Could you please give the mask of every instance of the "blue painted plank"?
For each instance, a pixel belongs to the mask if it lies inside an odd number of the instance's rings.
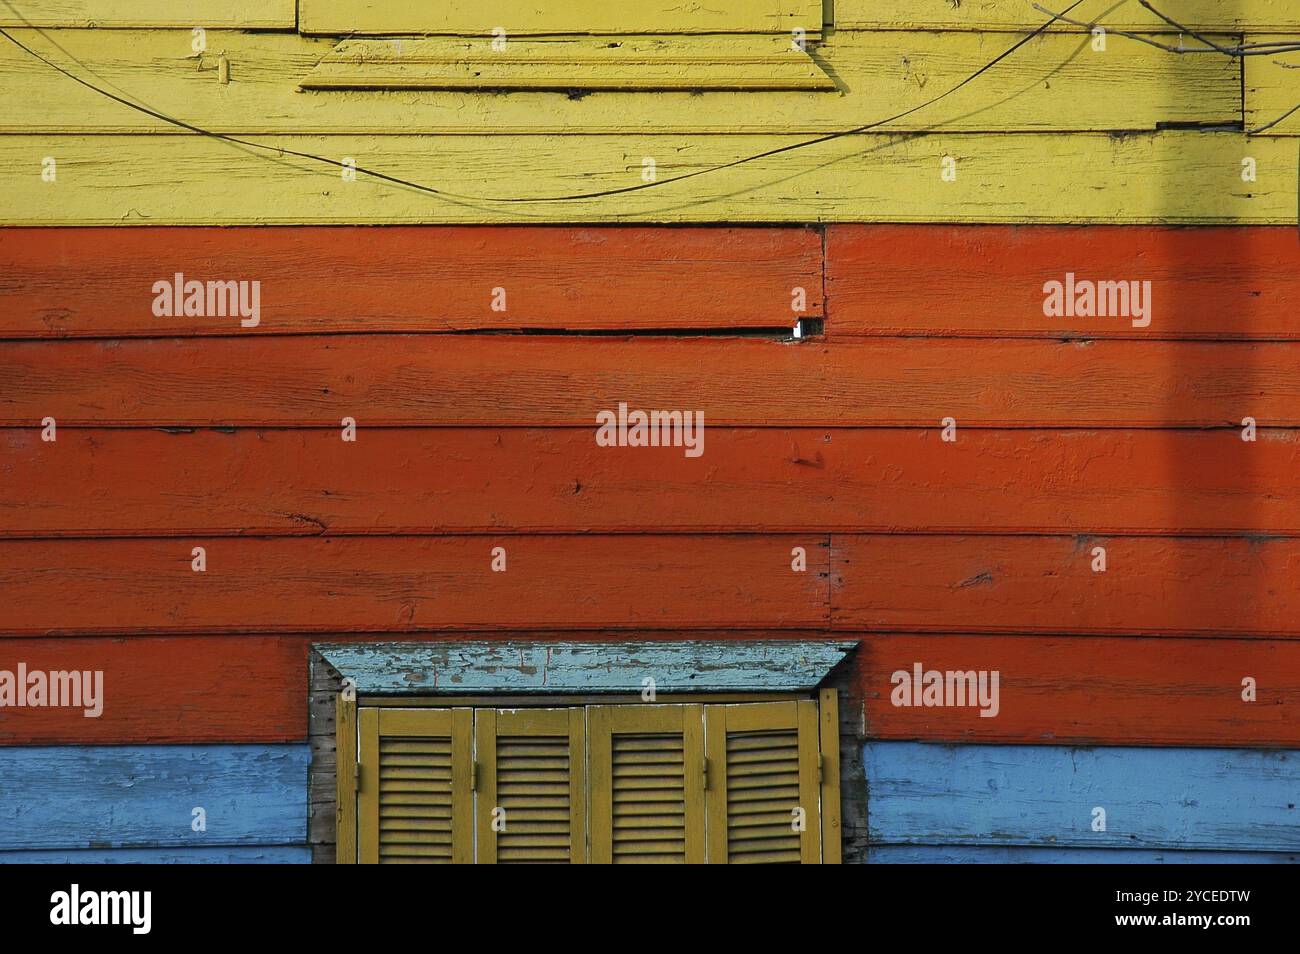
[[[1300,853],[1154,850],[1138,849],[1026,847],[1020,846],[945,846],[899,845],[895,846],[873,846],[868,849],[868,862],[878,864],[1211,864],[1295,864],[1300,862]]]
[[[274,745],[126,746],[52,746],[0,748],[0,849],[158,847],[196,847],[208,845],[283,845],[307,842],[307,770],[310,748],[304,744]],[[206,831],[192,831],[193,808],[206,810]]]
[[[814,688],[855,645],[857,641],[769,640],[701,641],[687,640],[655,642],[471,642],[319,644],[315,648],[343,676],[354,680],[360,695],[428,693],[451,694],[511,693],[516,692],[641,693],[644,679],[653,678],[657,692],[806,691]]]
[[[28,851],[0,851],[0,864],[311,864],[311,849],[305,845],[288,846],[242,846],[228,847],[216,846],[189,848],[137,848],[82,850],[57,849]]]
[[[880,844],[1060,845],[1086,847],[1300,851],[1300,752],[1213,748],[1075,748],[1054,746],[948,745],[906,742],[878,742],[864,746],[870,840]],[[1105,809],[1106,831],[1092,831],[1095,808]]]

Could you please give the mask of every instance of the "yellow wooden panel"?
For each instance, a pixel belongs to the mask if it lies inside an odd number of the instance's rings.
[[[306,33],[339,34],[380,34],[425,33],[490,35],[499,26],[510,35],[561,33],[647,33],[786,32],[798,26],[810,32],[820,29],[822,18],[822,0],[712,0],[706,3],[683,4],[674,0],[643,0],[637,3],[612,3],[605,0],[446,0],[434,3],[411,0],[299,0],[299,28]]]
[[[355,699],[347,700],[341,692],[336,699],[336,864],[355,864],[357,860],[357,812],[356,771],[358,758],[357,707]]]
[[[819,735],[817,704],[806,701],[705,706],[710,774],[705,798],[710,863],[821,863],[821,827],[818,771]]]
[[[469,863],[473,852],[472,750],[472,710],[386,709],[363,708],[359,711],[361,776],[358,804],[358,855],[361,863]]]
[[[586,861],[586,758],[584,710],[580,707],[553,709],[475,710],[476,759],[478,774],[476,795],[477,859],[479,863],[539,862],[560,863],[581,863]],[[503,813],[496,825],[498,808]]]
[[[1300,134],[1300,76],[1300,53],[1293,52],[1264,56],[1244,57],[1245,124],[1248,131],[1268,126],[1261,134],[1275,136],[1292,136]],[[1256,34],[1246,37],[1247,43],[1293,42],[1300,41],[1300,37],[1294,36]]]
[[[344,39],[298,86],[308,90],[412,90],[549,91],[566,93],[570,91],[744,91],[835,90],[835,83],[806,52],[781,35],[635,37],[613,44],[606,38],[579,37],[517,40],[505,52],[494,52],[486,40],[445,37],[408,39],[402,42],[377,39]],[[631,105],[649,104],[644,97]],[[762,100],[752,104],[761,110]]]
[[[30,31],[15,31],[15,38],[36,53],[165,114],[213,131],[230,133],[363,134],[561,132],[653,133],[760,132],[822,133],[854,128],[911,110],[953,88],[1016,41],[1005,34],[838,33],[816,49],[815,59],[839,85],[841,92],[596,93],[575,98],[559,92],[515,92],[505,95],[468,91],[299,91],[298,87],[331,52],[335,43],[284,34],[210,32],[205,56],[192,57],[187,34],[164,31],[62,31],[47,38]],[[1241,64],[1221,56],[1174,56],[1137,43],[1120,54],[1096,54],[1079,36],[1038,36],[966,87],[889,125],[892,130],[1150,130],[1162,123],[1224,124],[1240,120]],[[176,127],[79,85],[24,50],[0,38],[0,133],[176,131]],[[458,48],[467,41],[364,41],[390,48],[399,61],[433,45]],[[754,40],[677,37],[628,42],[726,46]],[[227,84],[222,84],[221,58],[227,63]]]
[[[1227,132],[1170,131],[1144,134],[853,136],[796,149],[796,137],[740,136],[511,136],[263,137],[277,148],[314,153],[442,190],[437,196],[359,174],[356,181],[344,181],[337,167],[278,153],[259,152],[198,136],[0,136],[0,212],[6,225],[105,224],[225,224],[641,221],[684,222],[947,221],[951,222],[1294,223],[1296,204],[1296,158],[1286,140]],[[656,161],[657,185],[642,190],[646,157]],[[558,196],[632,188],[620,194],[563,201]],[[1257,182],[1242,182],[1242,162],[1249,157],[1257,163]],[[42,180],[45,157],[57,159],[57,181]],[[942,179],[947,158],[955,160],[956,180]]]
[[[842,859],[842,817],[840,799],[840,731],[837,689],[821,689],[818,695],[818,710],[820,745],[822,764],[820,792],[822,835],[822,859],[824,864],[840,864]]]
[[[900,30],[924,29],[1017,30],[1038,27],[1050,18],[1034,9],[1033,2],[1055,12],[1064,12],[1074,0],[871,0],[835,0],[835,22],[838,29],[877,29]],[[1153,6],[1189,29],[1199,31],[1300,30],[1300,5],[1291,0],[1153,0]],[[1086,0],[1068,14],[1073,19],[1099,23],[1109,28],[1136,31],[1172,28],[1134,0]]]
[[[201,28],[294,29],[296,19],[295,0],[5,0],[0,6],[0,26],[132,28],[139,27]]]
[[[705,821],[704,790],[705,774],[703,706],[697,705],[595,706],[587,708],[588,751],[589,755],[591,860],[596,863],[702,863],[705,858]]]

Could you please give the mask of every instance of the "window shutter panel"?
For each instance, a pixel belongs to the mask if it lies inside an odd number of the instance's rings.
[[[591,860],[596,863],[702,863],[705,857],[703,715],[701,705],[588,706],[588,724],[591,818]]]
[[[586,861],[586,753],[584,709],[580,708],[503,710],[481,709],[475,711],[476,758],[479,774],[476,811],[478,836],[477,851],[479,863],[580,863]],[[495,829],[496,809],[502,810],[503,830]]]
[[[706,795],[709,838],[709,860],[713,863],[819,863],[821,859],[821,830],[819,776],[819,722],[814,701],[716,705],[706,706],[707,746],[711,781]],[[803,809],[803,831],[795,830],[796,809]]]
[[[386,709],[364,708],[360,711],[361,785],[358,799],[359,851],[362,863],[467,863],[473,860],[472,796],[472,711],[468,709]]]

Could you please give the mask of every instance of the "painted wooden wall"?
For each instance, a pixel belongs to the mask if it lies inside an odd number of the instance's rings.
[[[1179,54],[1115,35],[1096,51],[1086,29],[1027,17],[1023,2],[840,0],[831,30],[810,22],[814,68],[834,89],[647,91],[636,74],[591,68],[606,88],[576,97],[544,88],[486,95],[438,59],[488,42],[457,25],[404,67],[399,37],[361,89],[310,88],[359,60],[330,23],[348,4],[165,4],[62,0],[0,27],[0,671],[102,670],[104,711],[0,706],[0,861],[308,861],[308,657],[315,639],[860,638],[844,687],[846,856],[880,862],[1295,862],[1300,778],[1300,249],[1296,239],[1295,117],[1254,135],[1300,100],[1300,75],[1264,58]],[[619,406],[704,411],[704,450],[597,447],[594,414]],[[1151,321],[1045,315],[1044,284],[1070,274],[1091,281],[1150,281]],[[259,318],[154,315],[152,285],[175,276],[261,282]],[[1293,5],[1269,0],[1184,3],[1183,22],[1232,44],[1300,32]],[[893,675],[924,669],[1000,672],[1000,709],[894,705]],[[1140,5],[1084,2],[1071,16],[1176,42]],[[681,34],[655,49],[735,51],[724,39]],[[76,82],[59,68],[145,106],[134,109]],[[887,125],[796,145],[914,109]],[[194,135],[158,114],[246,142]],[[496,546],[508,550],[508,572],[490,571]],[[343,417],[358,422],[356,443],[339,439]]]

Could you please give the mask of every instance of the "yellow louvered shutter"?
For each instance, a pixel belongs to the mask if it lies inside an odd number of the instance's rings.
[[[479,863],[580,863],[586,861],[586,754],[584,709],[580,708],[553,709],[480,709],[475,712],[476,759],[479,777],[476,795],[477,859]]]
[[[472,743],[472,711],[468,709],[365,709],[359,712],[361,766],[358,799],[358,850],[361,863],[466,863],[473,860]]]
[[[705,859],[703,786],[705,772],[701,705],[588,706],[588,741],[590,788],[591,860],[596,863],[699,863]]]
[[[710,770],[706,798],[710,863],[819,863],[821,859],[821,819],[819,765],[819,722],[816,702],[786,702],[716,705],[705,706],[706,749]]]

